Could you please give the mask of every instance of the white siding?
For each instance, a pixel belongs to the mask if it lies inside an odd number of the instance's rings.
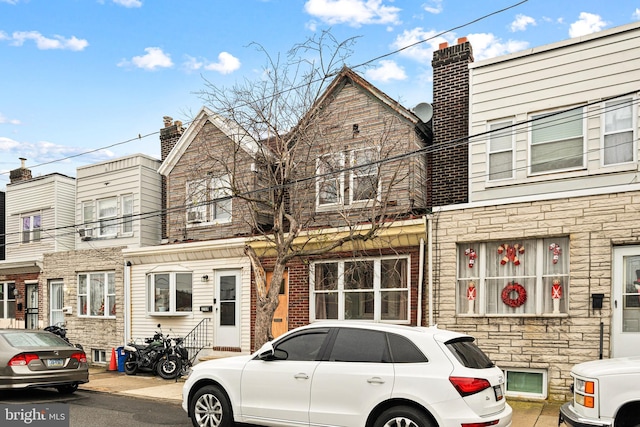
[[[513,179],[491,182],[487,180],[488,174],[486,137],[471,138],[470,151],[470,202],[524,196],[547,195],[551,192],[576,190],[622,184],[636,180],[637,164],[631,163],[608,167],[601,166],[600,136],[601,132],[601,100],[640,89],[640,22],[631,24],[583,37],[569,40],[470,65],[470,135],[478,135],[486,132],[488,123],[495,120],[506,119],[525,124],[532,114],[594,103],[587,108],[585,124],[587,157],[585,168],[568,172],[534,176],[528,175],[529,155],[529,134],[527,125],[516,127],[515,148],[515,171]]]

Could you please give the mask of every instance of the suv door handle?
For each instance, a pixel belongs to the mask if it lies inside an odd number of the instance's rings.
[[[372,377],[367,380],[368,383],[373,384],[384,384],[385,382],[384,380],[379,377]]]
[[[294,374],[294,378],[299,379],[309,379],[309,376],[307,374],[303,373],[299,373],[295,375]]]

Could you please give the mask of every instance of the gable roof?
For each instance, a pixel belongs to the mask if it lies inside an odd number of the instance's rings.
[[[211,123],[252,157],[256,157],[259,152],[262,153],[266,150],[266,147],[257,142],[249,133],[236,123],[217,114],[205,106],[203,106],[187,129],[181,136],[158,170],[161,175],[168,175],[176,165],[179,160],[207,122]]]

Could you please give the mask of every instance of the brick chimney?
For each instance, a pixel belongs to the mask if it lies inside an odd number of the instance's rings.
[[[25,163],[27,159],[25,158],[18,158],[21,162],[21,167],[10,171],[10,183],[12,183],[29,180],[32,176],[31,170],[26,168]]]
[[[464,38],[459,38],[456,45],[450,46],[446,43],[440,44],[439,49],[434,52],[432,61],[433,75],[433,125],[434,141],[431,159],[432,167],[432,206],[438,206],[468,202],[468,183],[469,169],[467,136],[469,129],[469,71],[468,64],[473,63],[473,54],[471,44]]]
[[[163,116],[164,128],[160,128],[161,160],[164,161],[179,139],[184,132],[184,128],[181,121],[173,121],[173,118],[169,116]],[[163,240],[167,237],[167,222],[166,218],[167,200],[167,190],[166,177],[162,175],[161,182],[161,203],[162,213],[161,217],[162,235]]]

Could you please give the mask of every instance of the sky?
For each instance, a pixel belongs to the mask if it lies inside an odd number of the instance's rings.
[[[78,167],[138,153],[160,158],[159,132],[165,116],[188,123],[206,103],[200,94],[209,82],[217,87],[229,87],[238,82],[259,80],[266,64],[265,56],[255,51],[256,42],[272,56],[284,56],[292,47],[327,30],[339,41],[357,38],[346,64],[362,74],[368,81],[407,108],[432,100],[432,55],[442,41],[454,45],[459,37],[467,37],[478,61],[589,34],[640,20],[640,0],[213,0],[0,0],[0,192],[9,184],[9,171],[20,167],[22,157],[35,177],[57,172],[74,178]],[[374,59],[367,67],[356,67]]]

